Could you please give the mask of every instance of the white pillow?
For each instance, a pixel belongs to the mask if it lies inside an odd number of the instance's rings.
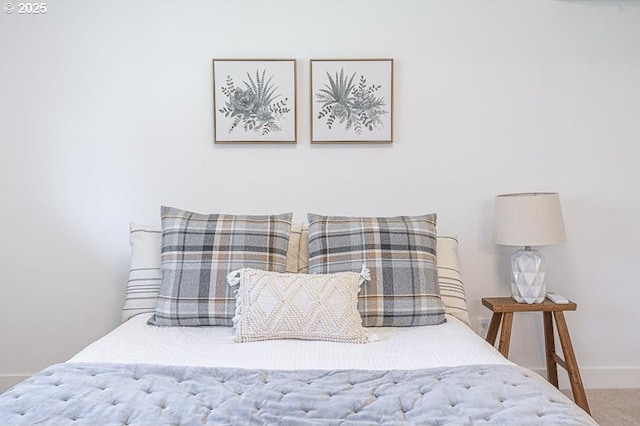
[[[247,342],[280,339],[293,339],[316,340],[351,343],[368,343],[370,334],[362,325],[362,320],[357,308],[358,294],[361,284],[368,278],[368,269],[364,268],[360,274],[353,272],[345,272],[330,274],[304,274],[272,272],[249,268],[244,268],[230,273],[228,277],[229,285],[233,287],[239,285],[236,295],[236,314],[234,318],[235,342]]]
[[[122,311],[122,322],[140,313],[155,312],[155,308],[161,281],[161,269],[160,258],[162,233],[159,228],[130,223],[130,239],[131,253],[129,277],[124,304]]]
[[[300,253],[300,243],[303,226],[301,223],[292,223],[289,237],[288,248],[286,256],[286,268],[285,272],[291,272],[295,273],[300,272],[298,268],[299,259]],[[308,241],[307,244],[308,247]]]

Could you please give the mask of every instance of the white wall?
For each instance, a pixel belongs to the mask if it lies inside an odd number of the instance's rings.
[[[482,296],[508,294],[508,257],[512,250],[495,246],[491,240],[493,198],[498,193],[541,190],[561,192],[568,238],[566,244],[546,248],[549,288],[578,301],[578,312],[566,314],[586,386],[640,386],[640,338],[637,315],[640,287],[637,282],[640,212],[638,157],[640,132],[640,3],[628,1],[393,0],[261,1],[50,1],[45,16],[0,15],[0,376],[6,382],[64,360],[118,324],[128,269],[128,220],[157,225],[161,203],[202,212],[261,213],[292,211],[301,222],[306,212],[353,215],[387,215],[438,212],[440,233],[458,233],[472,317],[490,315],[479,303]],[[298,58],[298,144],[294,146],[227,146],[213,145],[211,59],[215,57]],[[392,146],[310,146],[309,141],[309,58],[393,57],[395,61],[395,138]],[[543,368],[541,321],[536,314],[515,317],[512,360],[533,368]]]

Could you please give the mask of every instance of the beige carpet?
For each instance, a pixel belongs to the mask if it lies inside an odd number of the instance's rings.
[[[632,389],[587,389],[586,392],[592,416],[601,426],[620,426],[635,425],[640,426],[640,388],[634,388]],[[562,390],[564,393],[571,398],[571,391]]]

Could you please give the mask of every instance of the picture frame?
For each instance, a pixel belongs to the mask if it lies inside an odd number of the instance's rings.
[[[219,144],[252,143],[284,143],[295,144],[297,140],[297,82],[296,59],[212,59],[213,70],[214,134],[214,143]]]
[[[326,143],[393,143],[393,59],[385,58],[383,59],[310,59],[311,144]]]

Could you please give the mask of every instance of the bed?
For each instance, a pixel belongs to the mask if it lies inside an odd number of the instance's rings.
[[[161,271],[168,269],[159,261],[163,233],[156,228],[131,225],[132,265],[123,324],[66,361],[49,367],[0,396],[0,424],[85,424],[134,425],[178,424],[185,425],[216,424],[506,424],[594,425],[593,419],[540,376],[509,361],[470,329],[457,258],[457,239],[450,237],[437,237],[437,280],[445,309],[437,324],[406,326],[366,326],[367,343],[323,340],[308,330],[294,338],[261,338],[274,330],[261,330],[256,339],[239,340],[238,311],[234,312],[235,328],[224,325],[196,326],[157,326],[158,300],[162,295]],[[286,278],[323,276],[306,275],[314,250],[312,227],[310,248],[307,228],[295,225],[286,229]],[[226,278],[232,285],[233,277],[226,268]]]

